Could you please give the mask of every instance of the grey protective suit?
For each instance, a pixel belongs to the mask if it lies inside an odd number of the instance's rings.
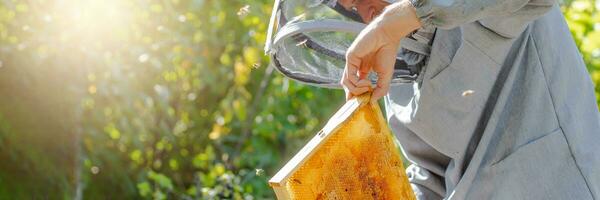
[[[412,163],[407,170],[411,182],[419,199],[500,199],[504,200],[527,199],[600,199],[600,116],[594,95],[594,88],[580,54],[573,40],[557,3],[552,0],[424,0],[413,2],[424,25],[436,28],[430,54],[419,81],[415,83],[393,86],[385,99],[389,123],[400,142],[404,154]]]

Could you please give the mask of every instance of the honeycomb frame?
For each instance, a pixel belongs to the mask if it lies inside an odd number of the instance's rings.
[[[274,189],[277,198],[281,200],[294,199],[390,199],[415,200],[414,194],[404,170],[401,157],[390,130],[378,104],[369,102],[370,95],[363,95],[346,102],[317,134],[287,163],[269,181],[270,186]]]

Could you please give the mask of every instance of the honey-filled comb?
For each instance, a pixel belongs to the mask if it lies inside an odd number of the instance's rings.
[[[377,199],[414,200],[415,198],[404,169],[400,153],[379,106],[376,102],[369,102],[370,95],[362,95],[345,103],[327,123],[323,129],[314,137],[277,173],[270,179],[269,183],[274,190],[278,199],[298,199],[302,200],[323,199]]]

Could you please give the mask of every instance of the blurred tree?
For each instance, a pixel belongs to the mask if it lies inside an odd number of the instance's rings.
[[[2,3],[0,33],[2,49],[1,87],[2,105],[0,156],[16,164],[2,164],[0,174],[0,196],[10,199],[27,197],[121,199],[144,197],[154,199],[265,198],[274,196],[266,183],[267,177],[282,165],[282,158],[288,158],[319,128],[343,100],[341,93],[298,85],[274,73],[262,51],[271,1],[120,1],[116,0],[71,2],[42,0],[23,2],[9,1]]]

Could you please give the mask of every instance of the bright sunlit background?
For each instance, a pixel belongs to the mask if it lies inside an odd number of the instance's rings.
[[[343,101],[342,92],[304,86],[284,78],[268,67],[268,60],[262,52],[272,0],[76,0],[0,0],[0,162],[0,199],[257,199],[274,198],[267,184],[268,178],[319,129]],[[564,1],[563,10],[594,81],[600,85],[600,3],[590,0]]]

